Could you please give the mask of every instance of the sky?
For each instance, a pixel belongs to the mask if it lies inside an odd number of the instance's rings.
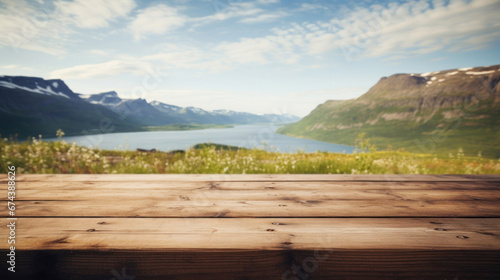
[[[331,0],[300,1],[294,0],[181,0],[159,1],[121,0],[56,0],[50,1],[0,0],[0,75],[17,75],[41,77],[47,79],[63,79],[75,93],[92,94],[114,90],[123,98],[142,98],[184,107],[193,106],[209,110],[224,109],[262,114],[266,113],[293,114],[302,117],[327,100],[356,98],[362,95],[382,77],[398,73],[420,73],[457,68],[500,64],[500,0],[337,1]]]

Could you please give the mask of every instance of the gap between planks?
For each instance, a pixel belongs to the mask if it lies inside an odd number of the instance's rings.
[[[216,181],[248,181],[261,182],[273,181],[278,182],[301,181],[305,182],[318,181],[344,181],[348,182],[357,181],[387,181],[418,182],[427,181],[436,182],[440,181],[444,182],[469,181],[500,181],[500,175],[392,175],[363,175],[325,174],[278,174],[274,175],[264,174],[249,174],[245,175],[241,174],[97,174],[17,174],[18,180],[31,181],[82,181],[86,180],[95,181],[189,181],[207,181],[211,182]],[[1,182],[7,181],[6,175]]]

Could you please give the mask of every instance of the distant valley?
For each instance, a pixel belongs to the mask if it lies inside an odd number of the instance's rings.
[[[207,111],[199,108],[191,107],[184,108],[155,101],[149,102],[143,99],[121,99],[115,91],[89,95],[74,93],[61,79],[46,80],[42,78],[17,76],[0,76],[0,116],[3,122],[0,128],[0,133],[2,137],[16,136],[21,140],[29,136],[55,137],[56,130],[61,129],[68,135],[76,135],[102,133],[155,130],[151,127],[189,127],[191,123],[193,128],[226,125],[261,123],[288,123],[298,121],[298,117],[290,115],[278,115],[274,114],[258,115],[249,113],[224,110]]]

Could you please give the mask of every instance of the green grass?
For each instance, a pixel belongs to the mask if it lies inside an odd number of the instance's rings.
[[[219,151],[231,151],[244,150],[248,150],[248,149],[235,146],[221,144],[205,143],[201,143],[193,146],[193,147],[191,148],[200,150],[201,149],[212,148]]]
[[[150,126],[142,127],[146,130],[151,131],[173,131],[192,130],[212,129],[215,128],[231,128],[234,126],[229,125],[207,124],[170,124],[172,125],[156,126]]]
[[[500,148],[498,141],[500,134],[498,127],[500,120],[500,113],[495,109],[488,107],[487,101],[482,101],[477,109],[470,112],[462,109],[463,117],[444,119],[442,114],[450,109],[441,109],[428,120],[418,122],[413,120],[387,120],[376,117],[383,113],[398,113],[402,112],[399,107],[375,107],[368,110],[362,107],[350,106],[348,110],[338,113],[342,109],[335,107],[350,102],[346,101],[342,103],[325,103],[299,122],[279,128],[276,132],[295,137],[301,137],[340,144],[353,145],[357,135],[364,132],[380,149],[399,149],[403,148],[414,153],[433,153],[444,155],[455,152],[462,147],[468,156],[474,156],[481,152],[485,158],[500,159]],[[422,111],[417,116],[424,118],[432,112]],[[352,125],[352,127],[337,128],[340,124],[345,126]],[[379,119],[374,125],[369,122],[375,119]],[[316,124],[324,124],[319,129]],[[488,116],[485,118],[477,118],[481,116]]]
[[[257,149],[236,149],[223,145],[203,144],[194,149],[189,149],[184,153],[166,153],[162,152],[150,153],[131,151],[117,151],[90,149],[62,141],[56,142],[47,142],[37,139],[22,143],[0,139],[1,168],[6,171],[8,166],[14,165],[19,173],[90,173],[94,174],[137,173],[225,174],[367,174],[500,174],[500,160],[487,159],[481,156],[467,157],[461,150],[447,155],[418,154],[401,151],[392,151],[376,152],[366,139],[357,142],[359,150],[365,151],[352,154],[347,154],[320,152],[312,153],[290,153],[270,152]]]

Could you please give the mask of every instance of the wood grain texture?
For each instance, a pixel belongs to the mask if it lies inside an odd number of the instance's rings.
[[[450,181],[441,176],[442,181],[434,182],[417,181],[413,182],[380,181],[364,182],[314,181],[310,182],[258,181],[241,182],[175,181],[133,181],[141,176],[133,175],[120,175],[121,180],[116,182],[108,180],[116,175],[102,175],[98,181],[89,181],[87,176],[69,175],[67,182],[59,181],[46,181],[40,182],[28,179],[39,175],[25,176],[27,181],[19,180],[17,186],[17,217],[33,217],[37,216],[50,217],[56,216],[69,217],[246,217],[491,217],[500,217],[500,181]],[[208,178],[212,175],[200,175],[195,178]],[[64,178],[59,175],[51,178]]]
[[[277,251],[231,250],[215,251],[175,251],[167,252],[136,250],[96,251],[86,251],[46,250],[44,251],[19,251],[19,266],[31,269],[20,269],[13,278],[1,269],[0,274],[1,279],[18,279],[27,280],[36,279],[115,280],[150,279],[158,280],[169,279],[281,279],[287,280],[308,279],[352,279],[356,280],[375,279],[380,280],[403,279],[407,280],[480,279],[498,279],[500,275],[499,263],[500,257],[497,251],[453,250],[419,250],[415,251],[401,250],[351,250],[305,251],[301,250]],[[130,276],[135,278],[127,278],[122,276]]]
[[[14,276],[7,274],[6,270],[0,270],[0,279],[38,280],[42,279],[61,280],[131,280],[150,279],[154,280],[175,279],[185,280],[190,279],[265,279],[274,280],[321,279],[364,280],[368,279],[385,280],[418,280],[471,279],[497,280],[500,276],[500,255],[498,251],[470,250],[418,250],[414,251],[402,250],[347,250],[333,249],[328,251],[286,250],[234,250],[212,251],[167,251],[121,250],[105,251],[99,250],[83,251],[51,250],[19,252],[19,269]]]
[[[493,218],[455,219],[449,218],[445,219],[357,218],[278,218],[144,218],[23,218],[18,221],[17,236],[19,243],[19,249],[42,250],[87,250],[136,249],[159,250],[188,249],[216,250],[224,249],[277,250],[309,250],[330,248],[343,249],[393,249],[424,250],[439,249],[456,250],[461,249],[480,250],[500,250],[500,219]],[[8,227],[0,229],[0,236],[8,236]],[[8,248],[6,243],[1,245],[3,249]]]
[[[256,201],[258,200],[217,200],[210,197],[205,200],[181,200],[177,201],[156,199],[117,200],[70,200],[16,201],[16,212],[18,217],[52,217],[56,216],[67,217],[156,217],[160,218],[167,217],[212,217],[216,218],[223,217],[231,218],[248,217],[390,217],[500,217],[499,202],[494,200],[476,201],[478,200],[432,201],[377,200],[295,200],[281,199]],[[2,217],[7,217],[7,212]]]
[[[16,253],[17,271],[14,276],[5,269],[0,270],[0,279],[124,279],[123,272],[137,279],[403,279],[500,279],[500,176],[395,175],[109,175],[19,175],[16,179]],[[0,227],[0,240],[7,240],[9,232],[7,227]],[[6,252],[9,246],[6,242],[0,242],[1,252]],[[0,213],[5,220],[8,214]],[[0,261],[6,261],[5,253]]]

